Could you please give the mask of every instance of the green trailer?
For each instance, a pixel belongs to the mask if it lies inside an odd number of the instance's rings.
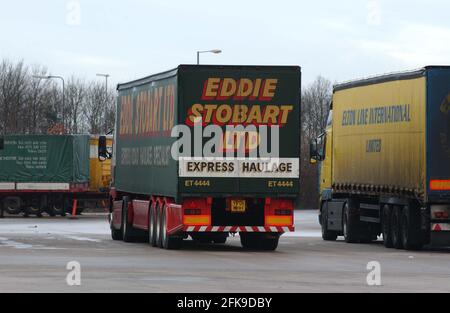
[[[113,183],[111,217],[112,238],[130,241],[144,234],[155,245],[170,247],[188,236],[201,241],[223,242],[230,233],[241,233],[244,246],[255,247],[262,242],[261,247],[275,248],[281,234],[294,230],[293,209],[294,203],[299,193],[300,117],[301,72],[299,67],[261,66],[202,66],[182,65],[175,69],[118,86],[117,118],[113,165]]]
[[[39,215],[46,210],[50,215],[65,214],[65,207],[70,206],[70,200],[74,194],[87,192],[89,188],[89,165],[90,149],[89,136],[81,135],[49,136],[45,135],[9,135],[0,137],[0,194],[2,207],[9,213],[16,214],[23,211],[27,214],[34,214]]]

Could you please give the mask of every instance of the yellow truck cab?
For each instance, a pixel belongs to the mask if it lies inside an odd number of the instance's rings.
[[[320,169],[320,190],[331,193],[332,189],[332,146],[333,148],[332,141],[333,139],[332,134],[333,130],[332,125],[332,120],[333,112],[334,111],[330,110],[325,133],[320,137],[321,158]]]
[[[89,188],[90,192],[108,193],[109,191],[111,179],[111,159],[105,158],[105,160],[100,160],[98,156],[99,142],[100,136],[96,135],[92,135],[90,138],[90,179]],[[113,136],[106,136],[106,143],[108,151],[112,151],[113,143]]]

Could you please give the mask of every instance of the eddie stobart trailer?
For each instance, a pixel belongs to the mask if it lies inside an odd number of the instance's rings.
[[[239,233],[244,247],[252,249],[276,250],[281,234],[294,230],[293,208],[299,191],[300,109],[301,76],[300,67],[206,66],[183,65],[170,71],[118,86],[117,122],[113,158],[113,182],[111,196],[111,229],[113,239],[128,242],[148,237],[151,245],[170,249],[179,247],[182,240],[190,237],[201,242],[225,243],[229,235]]]
[[[321,161],[321,221],[324,240],[334,240],[342,234],[348,243],[370,242],[383,234],[385,247],[392,248],[419,249],[431,242],[450,245],[450,67],[432,66],[415,71],[376,77],[335,86],[332,108],[326,133],[312,144],[311,155],[314,160]]]

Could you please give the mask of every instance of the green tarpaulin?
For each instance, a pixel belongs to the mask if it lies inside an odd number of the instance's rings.
[[[12,135],[14,136],[0,136],[0,142],[3,138],[3,147],[0,146],[0,182],[52,183],[84,183],[89,182],[89,136],[85,135],[75,136],[70,135],[64,136]]]

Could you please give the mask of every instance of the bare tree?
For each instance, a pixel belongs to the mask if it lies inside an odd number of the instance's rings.
[[[27,78],[27,90],[25,107],[25,111],[23,117],[25,121],[26,128],[24,132],[30,134],[38,134],[42,133],[42,125],[45,119],[44,112],[49,100],[48,94],[48,90],[50,87],[50,82],[46,80],[36,79],[35,76],[47,76],[48,72],[47,69],[39,66],[34,66],[30,71],[32,76]]]
[[[303,130],[306,136],[310,139],[315,138],[325,131],[326,123],[329,112],[332,93],[332,85],[330,81],[320,76],[313,82],[313,83],[304,90],[302,97],[303,99],[302,103],[303,121],[302,119]]]
[[[116,90],[108,90],[107,98],[105,106],[105,114],[104,118],[105,122],[105,133],[110,133],[114,130],[115,126],[116,110]]]
[[[89,87],[88,94],[84,108],[84,114],[88,124],[89,133],[94,134],[102,134],[104,127],[104,123],[105,98],[105,90],[103,84],[98,83],[94,83]]]
[[[77,134],[84,131],[85,127],[83,121],[84,116],[83,114],[83,110],[88,94],[87,87],[84,81],[72,77],[69,81],[68,85],[66,89],[66,98],[65,119],[66,119],[64,123],[66,131],[70,133]]]
[[[1,126],[0,130],[5,133],[23,132],[24,124],[20,114],[24,112],[23,107],[25,104],[25,96],[27,85],[27,74],[28,70],[22,61],[16,64],[14,64],[6,60],[1,62],[0,69],[1,72],[0,77],[0,105],[2,110],[1,113]]]
[[[62,90],[56,82],[49,80],[34,78],[36,77],[49,76],[49,72],[45,67],[37,66],[27,67],[23,61],[15,63],[4,59],[0,64],[0,134],[44,134],[48,133],[55,134],[68,133],[72,134],[87,133],[101,134],[114,129],[115,109],[115,89],[106,91],[103,84],[96,82],[86,82],[73,76],[68,81],[65,97],[64,121],[61,121],[62,103]]]
[[[320,135],[325,131],[327,119],[329,112],[332,95],[332,86],[331,82],[324,78],[319,76],[312,84],[305,88],[302,94],[302,126],[301,162],[302,166],[301,175],[301,189],[300,193],[301,203],[301,207],[306,208],[317,208],[318,203],[319,179],[319,175],[318,166],[310,164],[309,145],[310,141]]]

